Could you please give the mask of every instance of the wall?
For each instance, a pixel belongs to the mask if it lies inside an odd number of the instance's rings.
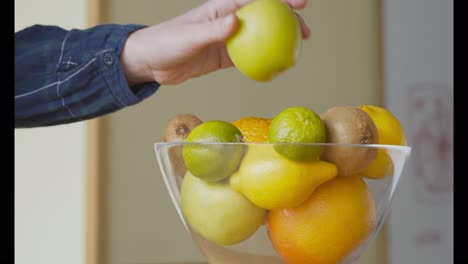
[[[453,65],[453,0],[391,0],[385,2],[385,19],[384,23],[385,35],[385,91],[386,105],[401,121],[406,130],[409,145],[413,147],[411,156],[398,188],[389,220],[389,249],[391,264],[403,263],[425,264],[453,263],[453,190],[454,170],[453,149],[454,145],[453,130],[453,94],[454,90]]]
[[[158,167],[153,147],[154,142],[160,141],[164,124],[168,118],[177,113],[184,112],[194,113],[204,120],[219,119],[233,121],[241,116],[252,115],[271,117],[287,107],[294,105],[303,105],[320,112],[331,106],[342,104],[380,104],[379,27],[379,12],[378,1],[367,0],[359,1],[318,0],[309,2],[309,6],[300,12],[311,27],[312,39],[303,43],[301,59],[295,67],[267,84],[256,83],[243,76],[234,68],[217,72],[176,86],[164,86],[152,97],[140,104],[111,115],[109,151],[110,156],[109,209],[109,263],[149,263],[198,261],[203,260],[185,230],[172,204]],[[183,0],[162,1],[146,0],[135,1],[112,0],[111,5],[111,21],[118,23],[132,23],[153,24],[184,12],[205,1]],[[383,247],[376,246],[363,263],[383,263],[378,261]]]
[[[21,129],[15,129],[15,264],[63,264],[84,264],[84,256],[84,145],[85,137],[84,122],[47,128]],[[29,0],[15,0],[15,32],[34,24],[44,24],[59,25],[66,29],[75,28],[82,28],[85,24],[85,0],[43,0],[39,1]]]

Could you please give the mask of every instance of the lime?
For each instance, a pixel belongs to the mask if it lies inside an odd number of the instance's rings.
[[[310,109],[305,107],[289,107],[273,118],[269,127],[268,134],[269,141],[273,143],[322,143],[326,142],[326,128],[320,116]],[[287,158],[294,160],[305,160],[318,159],[323,150],[323,147],[297,144],[276,144],[275,147],[276,151]]]
[[[243,146],[235,144],[186,144],[183,149],[183,156],[186,167],[193,175],[205,181],[212,182],[222,180],[230,176],[238,167],[244,153]],[[188,142],[212,143],[243,142],[243,137],[240,131],[232,124],[224,121],[214,120],[202,123],[193,129],[188,136],[186,140]]]

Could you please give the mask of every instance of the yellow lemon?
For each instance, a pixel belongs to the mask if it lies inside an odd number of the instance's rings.
[[[244,195],[257,206],[266,209],[273,209],[294,207],[304,202],[319,185],[336,177],[338,172],[337,168],[334,164],[323,161],[317,160],[302,162],[293,161],[276,152],[272,145],[261,145],[250,145],[238,171],[232,175],[230,181],[231,187]]]
[[[239,25],[238,29],[226,42],[226,48],[233,63],[239,71],[254,80],[261,82],[268,82],[295,65],[300,49],[302,40],[300,26],[294,11],[288,4],[281,0],[256,0],[242,7],[235,12],[239,20]]]
[[[378,106],[368,105],[361,105],[360,108],[366,112],[372,119],[378,131],[378,144],[397,145],[406,145],[406,136],[404,130],[399,121],[391,112],[384,108]],[[363,175],[366,177],[376,179],[382,178],[393,173],[393,163],[391,159],[384,150],[379,149],[376,157],[372,164],[363,171]]]

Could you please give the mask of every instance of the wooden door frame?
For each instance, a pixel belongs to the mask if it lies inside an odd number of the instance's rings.
[[[377,28],[379,29],[377,33],[377,42],[378,48],[377,61],[379,69],[378,83],[379,95],[378,102],[381,106],[385,107],[385,70],[384,66],[385,64],[385,59],[384,54],[385,50],[384,27],[384,0],[378,0],[377,3],[377,9],[378,23]],[[384,263],[381,264],[386,264],[390,263],[389,248],[389,233],[387,221],[385,220],[381,227],[380,232],[383,238],[383,245]],[[387,214],[386,219],[389,220],[389,214]]]
[[[107,264],[108,245],[107,236],[107,213],[108,209],[107,202],[108,164],[107,145],[108,125],[110,120],[106,116],[94,119],[85,122],[86,128],[86,151],[85,204],[85,264]],[[109,0],[86,0],[86,27],[91,27],[100,24],[108,22],[109,16]]]

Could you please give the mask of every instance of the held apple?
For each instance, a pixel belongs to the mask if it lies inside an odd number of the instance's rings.
[[[280,0],[256,0],[238,9],[236,15],[239,20],[239,27],[235,33],[227,40],[226,45],[230,57],[237,69],[250,78],[257,81],[264,82],[271,80],[294,65],[296,61],[300,48],[302,40],[300,26],[295,13],[287,4]]]

